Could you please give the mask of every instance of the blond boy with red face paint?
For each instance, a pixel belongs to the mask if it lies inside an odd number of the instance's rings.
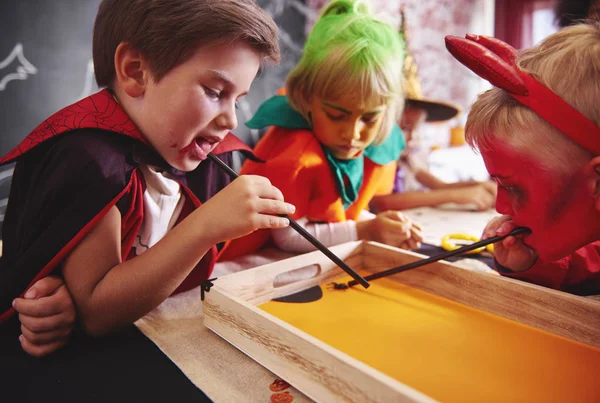
[[[503,215],[491,221],[484,230],[484,237],[506,234],[518,225],[531,228],[531,234],[521,238],[510,237],[494,245],[497,268],[501,274],[549,287],[583,295],[600,294],[600,126],[600,110],[596,104],[600,93],[600,25],[595,23],[572,26],[550,36],[535,47],[517,53],[507,45],[495,39],[468,35],[466,39],[447,36],[447,47],[456,58],[497,87],[482,94],[472,106],[466,126],[466,141],[480,151],[491,176],[498,184],[496,210]]]

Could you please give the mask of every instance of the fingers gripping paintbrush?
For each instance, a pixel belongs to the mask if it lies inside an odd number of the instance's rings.
[[[310,243],[323,253],[338,266],[342,269],[354,279],[354,285],[359,284],[366,288],[368,288],[370,284],[361,276],[350,267],[313,236],[305,230],[302,226],[285,214],[278,215],[288,219],[291,227],[295,230]],[[218,167],[232,178],[237,178],[239,174],[213,154],[211,153],[207,156],[218,165]]]
[[[391,269],[370,275],[365,277],[365,280],[369,281],[392,275],[419,267],[454,256],[459,255],[478,248],[487,246],[487,245],[501,241],[509,236],[513,236],[532,233],[530,229],[523,227],[517,227],[507,234],[503,236],[495,236],[466,246],[425,259],[413,262]],[[333,288],[344,290],[357,284],[358,283],[353,280],[347,283],[332,283]]]

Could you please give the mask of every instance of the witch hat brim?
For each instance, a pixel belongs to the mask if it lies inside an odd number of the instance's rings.
[[[405,8],[403,5],[400,10],[402,21],[399,34],[405,43],[406,53],[403,67],[405,98],[406,107],[412,106],[424,109],[427,113],[426,122],[441,122],[449,120],[455,117],[461,112],[461,108],[454,104],[442,101],[434,100],[423,97],[418,71],[418,66],[412,54],[409,44],[406,21]]]
[[[420,98],[419,99],[415,98],[407,97],[405,101],[408,107],[412,106],[426,110],[427,114],[426,122],[441,122],[449,120],[455,117],[461,112],[461,108],[459,106],[449,103]]]

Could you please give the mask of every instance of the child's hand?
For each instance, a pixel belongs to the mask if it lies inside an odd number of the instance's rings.
[[[423,240],[422,228],[421,225],[408,219],[411,224],[410,230],[411,232],[411,237],[404,242],[404,243],[400,245],[400,248],[410,250],[419,249]]]
[[[494,243],[494,254],[498,263],[514,272],[524,271],[528,269],[535,263],[537,256],[535,251],[523,243],[521,237],[509,236],[502,241]],[[482,238],[483,239],[498,235],[502,236],[505,235],[517,227],[512,220],[510,216],[504,215],[495,218],[489,222],[484,230]]]
[[[204,204],[197,211],[202,211],[206,216],[209,225],[202,230],[212,231],[211,236],[215,237],[215,242],[221,242],[241,237],[258,229],[269,228],[282,228],[289,225],[289,219],[276,216],[280,214],[292,214],[295,210],[294,206],[283,201],[284,197],[280,190],[273,186],[267,178],[255,175],[241,175]]]
[[[62,347],[67,342],[75,323],[76,313],[71,295],[61,278],[50,276],[37,281],[25,294],[23,298],[14,299],[13,306],[19,314],[22,334],[20,338],[22,349],[33,356],[39,357],[49,354]]]
[[[413,223],[410,219],[399,212],[395,211],[388,211],[378,214],[374,219],[362,221],[357,223],[358,238],[384,243],[393,246],[408,249],[415,249],[420,247],[420,243],[423,239],[421,232],[422,228],[417,224]]]
[[[454,202],[460,204],[474,204],[478,210],[486,210],[494,207],[496,195],[492,193],[482,184],[478,184],[476,185],[455,189],[455,198]]]

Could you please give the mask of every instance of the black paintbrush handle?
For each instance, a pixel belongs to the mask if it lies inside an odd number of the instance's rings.
[[[479,241],[469,245],[464,246],[455,250],[442,253],[438,255],[425,259],[409,263],[392,269],[366,276],[365,279],[369,281],[395,274],[432,263],[441,260],[468,252],[475,249],[486,246],[493,243],[501,241],[507,237],[521,234],[530,233],[530,229],[523,227],[519,227],[514,229],[509,233],[503,236],[496,236]],[[350,288],[358,283],[353,280],[347,283]]]
[[[288,219],[291,227],[299,233],[303,237],[324,254],[338,266],[341,268],[354,279],[355,285],[359,284],[366,288],[370,286],[367,280],[361,276],[351,268],[324,245],[308,232],[299,224],[287,215],[283,214],[279,214],[279,216]],[[208,157],[213,161],[226,173],[233,178],[239,177],[239,174],[213,154],[209,152]]]

